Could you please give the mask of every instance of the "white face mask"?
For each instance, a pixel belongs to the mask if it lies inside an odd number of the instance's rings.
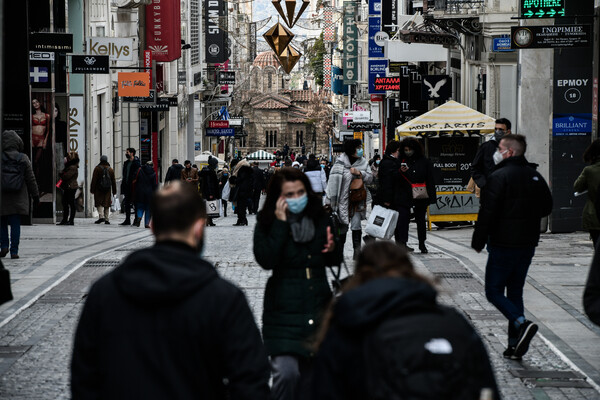
[[[497,165],[501,162],[502,162],[504,158],[503,155],[508,152],[508,149],[502,152],[501,152],[498,150],[494,153],[493,158],[494,163]]]

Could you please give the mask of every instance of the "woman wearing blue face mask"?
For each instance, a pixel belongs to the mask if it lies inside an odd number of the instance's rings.
[[[294,168],[283,168],[271,178],[264,205],[257,217],[257,223],[254,234],[254,254],[258,263],[265,269],[274,271],[267,283],[264,299],[263,320],[263,338],[271,360],[273,378],[272,399],[303,399],[310,389],[310,372],[313,355],[311,341],[319,326],[322,314],[332,297],[326,275],[326,265],[335,265],[339,262],[327,213],[323,209],[320,198],[315,194],[306,175]]]

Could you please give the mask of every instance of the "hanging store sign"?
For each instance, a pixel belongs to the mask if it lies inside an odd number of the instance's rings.
[[[353,121],[348,123],[348,129],[352,129],[355,131],[371,131],[375,129],[379,129],[380,128],[380,124],[369,122],[355,122]]]
[[[73,52],[73,35],[69,33],[29,33],[29,50],[32,51],[48,52],[71,53]]]
[[[381,0],[382,30],[387,33],[391,36],[398,30],[398,2],[395,0]]]
[[[451,97],[452,83],[451,77],[447,75],[430,75],[428,76],[422,76],[421,95],[421,100],[433,100],[437,102],[444,102]]]
[[[149,75],[145,72],[118,72],[118,89],[119,97],[131,96],[132,97],[148,97],[150,93],[149,80]]]
[[[224,63],[227,59],[227,52],[226,48],[227,44],[225,33],[221,28],[220,20],[225,16],[225,8],[222,0],[204,0],[205,10],[205,61],[208,63]]]
[[[358,76],[358,45],[357,41],[358,35],[358,31],[356,21],[356,3],[352,1],[346,1],[344,4],[344,22],[343,27],[344,31],[343,68],[344,84],[352,84],[356,83]]]
[[[95,74],[109,74],[109,56],[101,56],[79,55],[74,55],[71,57],[72,73]]]
[[[369,17],[369,25],[368,52],[369,58],[380,58],[384,57],[384,50],[381,41],[376,39],[377,34],[384,35],[388,35],[384,32],[380,32],[381,26],[381,17]]]
[[[381,0],[369,0],[369,15],[381,15],[382,5],[382,4]]]
[[[378,77],[380,78],[375,78],[374,87],[376,91],[400,91],[400,77]]]
[[[149,96],[147,97],[132,97],[128,96],[126,97],[122,97],[121,101],[123,102],[134,103],[154,103],[155,101],[155,90],[151,89],[149,92]]]
[[[512,49],[538,48],[567,48],[590,47],[592,43],[592,25],[583,25],[564,25],[542,26],[511,27]]]
[[[375,82],[377,78],[386,77],[386,71],[388,60],[368,60],[369,74],[369,94],[380,94],[385,93],[385,90],[377,90]]]
[[[156,112],[161,111],[169,111],[169,108],[171,104],[171,102],[170,98],[163,97],[159,97],[156,102],[155,104],[140,104],[139,106],[139,110],[142,111]]]
[[[54,56],[55,53],[51,52],[42,52],[30,51],[29,53],[29,57],[30,61],[54,61],[55,57]]]
[[[521,16],[528,19],[550,18],[565,17],[566,0],[521,0]]]
[[[89,37],[86,44],[87,45],[86,54],[95,56],[108,55],[110,60],[115,61],[133,61],[133,48],[134,44],[133,39],[129,38],[99,37]]]
[[[457,37],[453,35],[442,33],[428,32],[412,31],[404,30],[400,32],[400,38],[402,42],[407,43],[430,44],[435,44],[444,46],[448,47],[452,47],[458,45],[459,41]]]
[[[231,71],[219,71],[218,74],[218,83],[224,85],[234,85],[236,81],[235,74],[235,72]]]
[[[213,120],[209,121],[209,128],[229,128],[230,125],[228,120]]]
[[[152,0],[151,4],[146,6],[146,48],[152,51],[154,60],[161,62],[169,62],[181,58],[181,9],[179,0]]]
[[[208,128],[210,129],[206,129],[206,134],[204,135],[208,137],[229,136],[234,136],[235,134],[234,128]]]

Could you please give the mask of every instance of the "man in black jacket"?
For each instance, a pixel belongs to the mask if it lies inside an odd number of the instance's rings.
[[[71,387],[73,399],[239,399],[268,399],[270,368],[265,350],[251,311],[241,290],[220,277],[213,266],[201,258],[206,217],[205,205],[197,191],[187,185],[174,182],[154,196],[151,206],[156,244],[152,247],[134,252],[117,268],[97,281],[90,290],[76,331],[71,368]]]
[[[165,184],[169,183],[168,182],[177,180],[181,180],[181,172],[184,168],[184,166],[180,164],[179,165],[178,159],[173,159],[172,161],[172,165],[169,167],[164,180]]]
[[[495,121],[495,131],[494,135],[491,139],[480,146],[472,163],[471,168],[471,174],[473,179],[479,188],[482,189],[486,186],[487,179],[493,171],[495,167],[493,159],[493,155],[497,150],[499,141],[504,136],[511,133],[511,122],[505,118],[501,118]]]
[[[487,299],[509,320],[508,337],[508,347],[504,353],[505,358],[519,359],[527,352],[530,342],[537,331],[537,325],[524,318],[523,291],[528,270],[540,237],[540,219],[550,214],[553,202],[550,190],[544,179],[536,170],[537,165],[529,163],[525,158],[526,144],[525,136],[517,135],[507,135],[501,139],[498,150],[493,157],[497,165],[496,169],[489,177],[485,189],[482,193],[480,210],[472,239],[472,247],[479,253],[486,245],[489,254],[486,268],[485,287]]]
[[[125,209],[126,219],[119,225],[131,225],[130,215],[131,217],[132,195],[133,195],[132,191],[133,181],[138,171],[141,167],[140,161],[136,155],[136,150],[133,148],[126,148],[126,160],[123,165],[122,179],[121,184],[121,194],[124,195],[123,204],[123,208]],[[135,207],[134,212],[135,214]]]

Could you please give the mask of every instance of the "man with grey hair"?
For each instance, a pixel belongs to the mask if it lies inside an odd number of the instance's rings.
[[[541,218],[550,214],[553,202],[550,190],[543,177],[536,171],[537,165],[529,163],[524,156],[526,149],[526,141],[524,136],[511,134],[502,138],[493,157],[496,168],[488,178],[485,190],[482,191],[480,209],[472,239],[472,248],[479,252],[487,245],[488,257],[486,268],[485,284],[486,298],[509,320],[508,333],[508,347],[503,354],[505,358],[519,360],[527,351],[531,340],[537,332],[538,326],[524,318],[523,290],[527,273],[539,241]]]

